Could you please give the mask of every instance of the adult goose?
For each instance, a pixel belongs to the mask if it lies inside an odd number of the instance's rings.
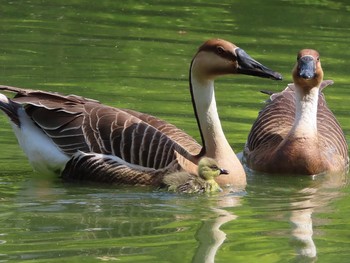
[[[182,193],[204,193],[217,192],[221,190],[220,186],[219,186],[215,180],[216,177],[222,174],[228,174],[229,172],[224,169],[219,167],[217,162],[213,159],[208,157],[203,157],[198,164],[198,176],[187,172],[177,172],[168,174],[164,176],[163,181],[168,191],[172,191]]]
[[[281,75],[269,69],[253,59],[242,49],[227,41],[219,39],[211,39],[200,46],[191,63],[189,80],[193,106],[202,141],[202,146],[181,130],[170,124],[155,117],[130,110],[110,107],[93,100],[73,95],[67,96],[51,92],[24,89],[7,86],[0,86],[0,90],[13,92],[17,94],[11,99],[3,95],[0,96],[0,107],[8,116],[20,144],[33,167],[40,172],[51,172],[60,173],[66,178],[116,183],[159,185],[162,181],[162,175],[169,172],[180,170],[196,173],[198,160],[205,155],[218,161],[219,165],[230,170],[230,174],[217,177],[218,184],[245,185],[246,181],[244,169],[224,136],[217,111],[214,93],[214,80],[217,76],[232,74],[243,74],[279,80]]]
[[[334,83],[331,81],[323,81],[323,72],[318,51],[303,48],[297,55],[297,61],[292,73],[294,84],[289,84],[284,91],[272,95],[266,106],[262,109],[249,134],[244,152],[244,156],[247,166],[254,170],[271,173],[311,175],[327,172],[345,172],[348,166],[348,147],[342,130],[334,115],[327,106],[322,90],[327,86]]]

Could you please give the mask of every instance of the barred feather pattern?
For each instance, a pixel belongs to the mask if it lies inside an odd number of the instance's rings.
[[[70,170],[82,174],[90,171],[82,166],[80,173],[78,164],[92,167],[92,160],[96,161],[94,167],[101,177],[103,171],[117,171],[124,175],[128,169],[123,165],[117,165],[116,161],[106,163],[106,167],[96,168],[97,164],[101,165],[106,159],[96,160],[97,156],[87,158],[77,157],[77,152],[104,154],[118,157],[127,163],[162,171],[163,167],[167,169],[172,165],[177,166],[177,159],[179,155],[193,163],[197,163],[202,147],[192,138],[181,130],[172,125],[153,116],[129,110],[124,110],[103,105],[97,101],[73,95],[66,96],[56,93],[23,89],[6,86],[0,86],[0,90],[16,92],[13,102],[18,105],[23,105],[27,114],[33,121],[57,146],[63,153],[72,158],[67,164],[65,170],[65,178]],[[160,174],[155,171],[146,176]],[[143,172],[139,170],[134,173],[139,175]],[[74,165],[72,169],[68,169],[68,165]],[[135,179],[131,179],[130,183],[134,184]],[[140,180],[140,184],[146,180]],[[110,168],[115,165],[115,169]]]
[[[162,185],[162,181],[165,174],[177,171],[181,167],[174,161],[164,168],[160,169],[148,169],[140,167],[139,168],[126,165],[121,162],[116,160],[111,156],[106,155],[102,156],[100,154],[76,152],[68,162],[65,168],[61,174],[62,178],[69,181],[93,181],[117,185],[120,184],[145,185],[151,185],[158,186]]]
[[[285,90],[279,93],[275,93],[271,95],[264,108],[260,111],[258,116],[250,131],[244,151],[244,160],[250,168],[255,169],[254,167],[266,165],[265,164],[269,155],[286,137],[294,123],[295,115],[295,89],[294,84],[289,84]],[[343,132],[340,125],[331,111],[328,107],[322,90],[329,85],[334,83],[330,80],[326,80],[322,82],[319,93],[317,119],[318,140],[322,151],[331,156],[337,156],[343,167],[347,167],[349,162],[348,153],[348,146]]]

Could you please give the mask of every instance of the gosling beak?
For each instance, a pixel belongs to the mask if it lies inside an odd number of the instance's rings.
[[[282,76],[281,74],[270,69],[260,63],[249,56],[243,49],[239,48],[235,49],[236,54],[238,63],[238,67],[237,72],[241,74],[256,76],[264,78],[269,78],[275,80],[282,80]]]
[[[220,174],[229,174],[229,171],[221,168],[220,170]]]
[[[298,76],[305,79],[311,79],[315,77],[316,71],[316,65],[313,57],[311,56],[303,56],[305,57],[301,57],[298,61]]]

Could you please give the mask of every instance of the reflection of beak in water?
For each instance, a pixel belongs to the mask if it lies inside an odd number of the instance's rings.
[[[314,178],[315,185],[303,189],[299,191],[300,195],[307,197],[300,201],[291,202],[292,209],[290,217],[290,221],[292,225],[292,237],[296,243],[295,246],[298,256],[306,258],[314,258],[316,261],[317,250],[313,238],[313,226],[312,215],[315,211],[320,210],[324,207],[326,207],[331,200],[339,196],[339,189],[343,186],[347,184],[347,175],[341,174],[329,174],[325,175],[320,175]]]
[[[198,230],[196,234],[196,238],[199,243],[199,245],[192,260],[193,263],[214,263],[216,254],[218,250],[225,240],[226,238],[226,233],[219,229],[224,224],[237,218],[237,216],[223,209],[225,207],[233,207],[238,206],[240,201],[240,197],[236,196],[223,196],[219,204],[219,208],[211,208],[211,210],[216,217],[203,221],[201,226]]]

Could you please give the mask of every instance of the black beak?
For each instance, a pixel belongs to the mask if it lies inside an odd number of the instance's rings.
[[[298,61],[298,76],[305,79],[311,79],[315,77],[315,72],[316,66],[313,57],[309,56],[303,56],[305,57],[301,57]]]
[[[237,47],[236,52],[238,64],[238,73],[243,74],[261,77],[264,78],[269,78],[275,80],[282,80],[282,76],[280,73],[273,71],[260,63],[249,56],[243,49]]]
[[[224,169],[220,169],[220,174],[229,174],[229,171]]]

